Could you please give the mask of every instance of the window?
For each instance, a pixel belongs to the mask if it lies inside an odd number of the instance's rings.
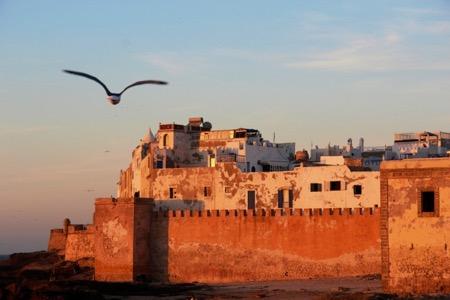
[[[169,190],[169,198],[172,199],[176,198],[176,188],[170,187]]]
[[[330,191],[340,191],[341,189],[341,182],[339,181],[331,181],[330,184]]]
[[[355,185],[354,184],[353,189],[354,196],[360,196],[362,193],[362,186],[360,185]]]
[[[435,211],[434,202],[434,192],[430,191],[426,191],[428,192],[422,192],[422,198],[421,196],[422,206],[422,212],[433,212]]]
[[[247,194],[247,208],[250,209],[255,209],[256,199],[255,191],[248,191]]]
[[[163,167],[163,161],[161,160],[157,160],[156,163],[156,168],[158,169],[162,169]]]
[[[211,195],[211,189],[210,187],[206,187],[205,185],[204,190],[204,197],[210,197]]]
[[[224,188],[224,192],[227,193],[231,193],[231,187],[227,186]]]
[[[293,190],[291,189],[282,189],[278,190],[278,208],[293,208]]]
[[[322,190],[322,184],[320,183],[311,183],[310,186],[310,191],[313,192],[321,192]]]
[[[163,147],[166,147],[167,145],[168,134],[164,134],[163,139]]]
[[[430,190],[420,191],[419,208],[419,216],[425,217],[428,216],[432,217],[437,216],[438,216],[438,198],[435,192],[435,191]]]

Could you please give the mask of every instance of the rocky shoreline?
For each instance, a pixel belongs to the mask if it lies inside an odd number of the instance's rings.
[[[42,251],[38,252],[13,254],[8,259],[0,261],[0,299],[33,299],[37,300],[46,299],[197,299],[246,299],[251,298],[284,299],[398,299],[402,298],[396,295],[382,294],[380,275],[358,277],[317,279],[294,281],[256,282],[214,285],[210,285],[194,283],[180,284],[165,284],[148,282],[122,283],[98,282],[93,280],[93,261],[89,259],[83,259],[76,262],[70,262],[66,261],[55,253]],[[407,297],[405,299],[449,299],[443,295]]]

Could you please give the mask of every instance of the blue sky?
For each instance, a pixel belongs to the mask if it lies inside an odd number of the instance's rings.
[[[45,249],[49,227],[60,226],[66,216],[76,223],[91,222],[94,197],[115,195],[115,186],[120,169],[128,166],[132,149],[149,126],[155,131],[159,122],[186,122],[189,116],[202,116],[217,128],[250,127],[259,128],[268,139],[276,132],[277,141],[295,141],[298,149],[309,148],[310,144],[345,143],[347,138],[364,136],[367,145],[392,144],[393,132],[427,130],[450,130],[448,113],[450,108],[450,5],[448,1],[144,1],[78,1],[69,3],[60,1],[0,1],[0,253]],[[61,73],[64,67],[94,74],[106,82],[110,89],[118,91],[131,82],[144,79],[169,80],[170,86],[142,86],[127,91],[120,106],[112,106],[106,103],[102,89],[93,82]]]

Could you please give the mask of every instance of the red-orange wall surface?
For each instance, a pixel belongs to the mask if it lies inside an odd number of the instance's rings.
[[[325,277],[332,277],[377,274],[381,272],[379,223],[380,219],[379,209],[356,209],[352,211],[348,209],[300,210],[258,210],[202,211],[198,212],[180,211],[157,212],[153,214],[151,223],[150,266],[151,279],[172,282],[197,282],[215,283],[239,281],[282,280]]]

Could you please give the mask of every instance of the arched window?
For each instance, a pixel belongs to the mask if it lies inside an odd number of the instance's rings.
[[[163,146],[166,147],[167,146],[167,142],[168,134],[164,134],[163,139]]]

